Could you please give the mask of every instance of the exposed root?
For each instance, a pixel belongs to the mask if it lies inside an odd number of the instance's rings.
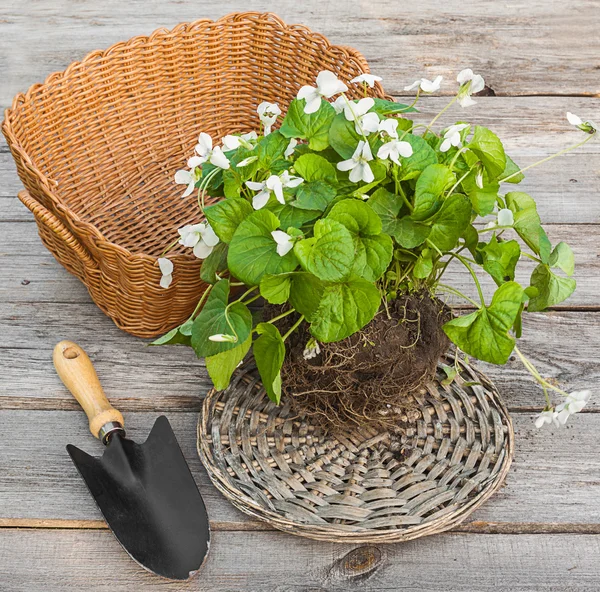
[[[346,429],[351,426],[384,425],[389,427],[412,423],[420,417],[414,397],[435,375],[438,361],[448,348],[449,342],[441,327],[451,316],[449,309],[442,303],[428,294],[423,293],[402,296],[382,309],[363,330],[340,342],[320,344],[320,354],[310,360],[303,359],[303,350],[310,337],[307,324],[303,324],[287,341],[288,351],[282,370],[283,392],[291,398],[292,406],[297,413],[308,415],[324,427],[335,430]],[[293,324],[295,315],[290,315],[278,323],[281,331]],[[274,307],[269,307],[267,318],[274,316]]]

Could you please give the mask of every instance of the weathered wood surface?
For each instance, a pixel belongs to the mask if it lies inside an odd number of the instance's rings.
[[[547,377],[555,378],[568,389],[590,388],[596,393],[586,412],[573,419],[567,429],[537,431],[531,419],[543,403],[540,392],[516,360],[504,368],[482,365],[498,386],[513,415],[516,431],[516,458],[505,487],[465,523],[450,533],[401,545],[368,548],[316,543],[278,533],[236,511],[211,485],[195,451],[195,424],[202,397],[210,385],[203,364],[184,348],[155,349],[120,331],[92,304],[85,288],[64,270],[41,245],[31,215],[15,197],[21,186],[6,144],[0,139],[0,438],[0,590],[153,590],[492,590],[600,590],[600,476],[599,453],[600,411],[598,356],[600,341],[600,148],[598,141],[529,173],[521,187],[536,197],[552,241],[567,240],[576,251],[578,290],[557,312],[527,315],[521,348]],[[580,138],[564,119],[566,110],[600,121],[600,4],[595,0],[535,0],[526,3],[444,2],[397,3],[386,0],[329,3],[280,1],[275,9],[287,23],[301,22],[328,36],[332,42],[355,46],[364,53],[390,93],[405,97],[403,86],[422,76],[445,75],[442,94],[453,93],[455,72],[469,66],[482,73],[495,96],[481,97],[470,110],[452,109],[445,122],[466,118],[497,130],[511,156],[522,166],[550,155]],[[145,572],[128,558],[110,534],[63,448],[68,441],[99,455],[102,447],[88,433],[86,420],[56,376],[51,363],[51,348],[63,337],[78,341],[89,350],[108,394],[125,414],[131,437],[141,442],[159,413],[167,412],[206,501],[214,532],[211,556],[201,575],[189,584],[170,584]],[[133,1],[76,2],[4,0],[0,6],[0,107],[9,106],[12,96],[93,50],[165,26],[250,8],[236,1],[194,3]],[[423,122],[448,102],[447,97],[426,97],[420,105]],[[447,278],[472,294],[467,275],[454,269]],[[273,3],[257,0],[252,10],[274,10]]]
[[[449,534],[392,546],[353,546],[321,543],[271,532],[214,532],[208,561],[199,576],[186,583],[169,583],[145,572],[126,556],[108,532],[66,530],[62,531],[5,529],[0,532],[0,579],[12,591],[50,590],[57,592],[92,589],[99,592],[143,590],[195,590],[221,592],[266,590],[270,592],[305,591],[349,592],[355,590],[428,592],[453,590],[465,592],[477,591],[514,592],[541,590],[559,592],[597,590],[600,537],[589,535],[475,535]]]

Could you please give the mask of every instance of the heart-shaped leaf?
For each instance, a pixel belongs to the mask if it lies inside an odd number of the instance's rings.
[[[488,129],[481,126],[476,126],[473,137],[468,147],[479,159],[490,176],[490,180],[496,179],[504,172],[506,165],[506,155],[502,144],[498,136]]]
[[[309,114],[304,113],[305,100],[292,99],[285,117],[279,131],[287,138],[298,138],[308,140],[308,144],[309,148],[316,151],[320,151],[326,149],[329,145],[329,129],[336,114],[334,108],[326,101],[322,101],[320,107],[315,113]]]
[[[431,217],[439,210],[443,202],[443,193],[453,185],[456,181],[454,173],[445,165],[437,164],[433,164],[424,169],[418,178],[415,187],[415,194],[414,209],[410,216],[417,221],[421,221]]]
[[[470,223],[471,215],[471,202],[467,197],[461,194],[451,194],[444,202],[441,208],[433,220],[431,231],[427,240],[432,243],[441,251],[447,251],[453,249],[459,239],[463,234]]]
[[[576,287],[576,283],[575,279],[561,277],[554,273],[547,264],[539,264],[532,273],[530,280],[530,285],[537,289],[537,293],[529,299],[528,312],[541,311],[551,306],[557,305],[567,299],[574,291]]]
[[[247,354],[252,344],[252,337],[250,334],[244,343],[238,345],[232,349],[206,358],[205,363],[208,373],[216,390],[225,390],[229,385],[232,374]]]
[[[238,198],[228,198],[210,206],[204,207],[204,212],[208,221],[220,240],[226,243],[230,242],[239,224],[245,220],[254,211],[251,204],[244,199]]]

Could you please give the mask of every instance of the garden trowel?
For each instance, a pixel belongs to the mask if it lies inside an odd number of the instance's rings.
[[[146,569],[163,577],[180,580],[188,579],[198,571],[207,556],[210,536],[208,518],[203,501],[167,418],[162,416],[157,419],[145,443],[139,445],[125,437],[124,423],[122,414],[111,406],[104,393],[92,364],[84,350],[72,342],[62,341],[55,346],[53,358],[57,373],[87,414],[91,433],[107,446],[101,458],[92,457],[73,445],[67,445],[67,450],[114,534],[130,556]]]

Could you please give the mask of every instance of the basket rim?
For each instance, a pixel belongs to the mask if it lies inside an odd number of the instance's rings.
[[[13,132],[12,120],[18,108],[31,100],[34,95],[42,91],[47,86],[61,81],[83,65],[96,59],[107,57],[117,49],[137,44],[150,42],[159,37],[191,31],[204,25],[246,21],[254,22],[266,18],[285,31],[300,31],[323,43],[326,49],[336,49],[345,59],[355,62],[364,73],[371,73],[366,59],[361,52],[349,46],[333,44],[322,34],[314,31],[304,24],[287,24],[273,12],[246,11],[242,12],[237,11],[229,13],[217,19],[204,18],[193,21],[180,23],[170,29],[163,27],[156,28],[150,35],[137,35],[125,41],[118,41],[107,48],[94,50],[85,55],[81,60],[72,62],[66,69],[49,73],[42,83],[34,83],[24,92],[17,93],[10,106],[5,109],[1,128],[11,151],[15,151],[42,185],[45,193],[49,196],[56,211],[67,218],[69,224],[84,229],[93,236],[97,243],[115,250],[130,259],[155,262],[158,257],[142,253],[134,253],[125,247],[107,239],[95,225],[83,219],[67,206],[53,188],[59,183],[47,177],[36,165]],[[178,263],[191,260],[187,254],[175,253],[169,258]],[[376,82],[374,90],[378,95],[393,99],[386,95],[380,82]]]

